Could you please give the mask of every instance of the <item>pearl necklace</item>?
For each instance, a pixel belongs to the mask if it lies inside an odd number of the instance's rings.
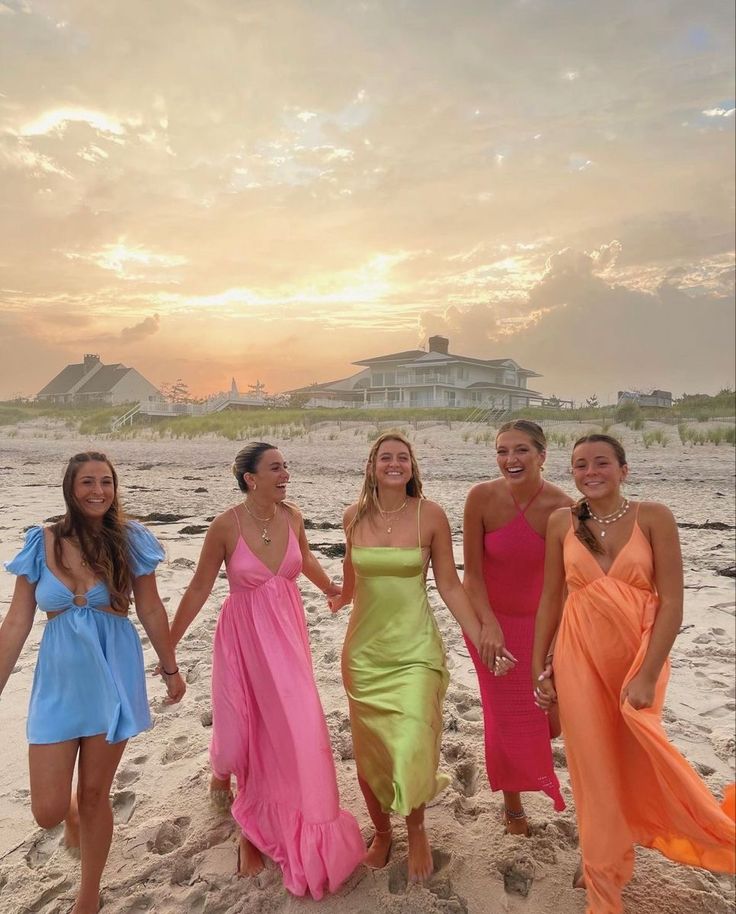
[[[596,515],[591,509],[589,503],[587,503],[589,513],[591,518],[601,525],[609,525],[614,523],[624,516],[629,511],[630,503],[625,496],[620,506],[614,511],[606,515],[600,516]],[[599,531],[600,538],[605,538],[607,532],[603,529]]]
[[[274,518],[276,514],[277,506],[276,504],[270,517],[262,517],[254,513],[248,506],[247,501],[243,502],[245,508],[248,513],[254,520],[263,525],[261,533],[261,538],[266,545],[270,544],[272,540],[268,534],[268,525]]]
[[[378,509],[385,524],[386,522],[386,516],[400,513],[406,506],[408,501],[409,500],[405,499],[401,506],[397,509],[389,510],[384,511],[380,506],[378,503]],[[386,528],[386,533],[391,534],[392,530],[392,526],[393,522],[391,520]]]

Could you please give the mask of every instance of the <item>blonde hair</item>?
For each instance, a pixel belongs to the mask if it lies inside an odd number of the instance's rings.
[[[410,497],[424,498],[420,473],[411,442],[400,432],[390,431],[384,433],[378,437],[372,446],[368,456],[362,488],[357,503],[357,510],[346,531],[349,539],[352,535],[359,522],[368,515],[380,512],[377,491],[376,468],[378,453],[382,445],[387,441],[396,441],[402,444],[407,448],[411,462],[412,476],[406,486],[406,495]]]

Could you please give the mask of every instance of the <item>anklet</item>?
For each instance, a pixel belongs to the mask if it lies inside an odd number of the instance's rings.
[[[512,811],[505,807],[505,813],[508,818],[513,819],[519,819],[526,818],[526,814],[523,810],[519,812],[515,811]]]

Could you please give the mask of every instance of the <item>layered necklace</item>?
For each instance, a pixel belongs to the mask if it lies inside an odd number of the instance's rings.
[[[243,504],[248,513],[259,525],[262,524],[261,539],[267,545],[271,543],[271,539],[268,532],[268,526],[275,517],[277,509],[277,505],[275,503],[272,514],[268,517],[262,517],[256,514],[249,508],[246,500],[244,500]]]
[[[409,499],[405,499],[399,508],[391,510],[383,510],[378,502],[378,509],[381,516],[386,527],[386,533],[391,535],[393,521],[391,520],[390,515],[395,515],[400,513],[406,506]]]
[[[617,509],[606,515],[596,515],[590,507],[589,501],[587,503],[590,517],[603,527],[613,524],[623,517],[628,512],[630,505],[628,499],[624,497],[621,503]],[[606,530],[602,528],[599,532],[600,538],[605,538],[606,534]]]

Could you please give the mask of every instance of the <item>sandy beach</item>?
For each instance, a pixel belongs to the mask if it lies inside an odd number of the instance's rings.
[[[544,795],[525,795],[533,833],[527,840],[503,835],[500,796],[490,792],[484,768],[481,711],[475,676],[458,627],[439,599],[430,576],[430,594],[447,650],[451,680],[445,705],[442,765],[453,781],[428,809],[427,820],[435,858],[435,874],[427,885],[406,887],[405,834],[400,826],[389,866],[377,873],[360,867],[338,894],[318,902],[289,896],[274,865],[254,880],[235,878],[235,831],[232,819],[211,809],[207,799],[211,639],[227,584],[222,572],[210,599],[180,646],[179,658],[189,689],[180,706],[163,706],[164,686],[154,678],[148,686],[155,726],[129,742],[112,791],[117,826],[102,888],[104,914],[259,914],[318,911],[328,914],[430,914],[583,914],[584,894],[571,888],[577,857],[576,825],[562,739],[555,742],[554,755],[568,810],[557,815]],[[686,584],[685,623],[672,653],[672,675],[665,712],[666,731],[718,796],[734,775],[734,577],[721,573],[734,563],[734,448],[682,445],[671,427],[667,447],[643,447],[641,432],[614,425],[629,454],[629,497],[662,501],[672,509],[681,528]],[[158,573],[159,589],[171,616],[188,582],[210,519],[239,498],[229,467],[240,444],[219,438],[161,440],[149,437],[85,440],[59,423],[39,421],[0,430],[0,478],[3,486],[0,559],[9,560],[21,547],[25,528],[63,513],[60,480],[69,455],[91,447],[105,451],[117,465],[126,511],[144,521],[166,547],[167,559]],[[80,864],[60,846],[61,828],[46,832],[35,827],[29,806],[25,718],[36,653],[45,618],[41,613],[0,701],[0,911],[4,914],[65,914],[72,901]],[[291,440],[271,435],[290,462],[289,499],[302,508],[312,546],[330,575],[340,575],[341,511],[356,497],[374,425],[324,424]],[[445,507],[451,522],[457,564],[462,564],[461,522],[464,498],[471,484],[497,474],[490,441],[482,439],[477,426],[422,423],[403,427],[415,444],[427,495]],[[301,583],[317,682],[329,726],[343,805],[355,814],[367,838],[371,826],[358,789],[339,660],[349,612],[331,616],[323,596],[303,577]],[[638,851],[635,877],[625,893],[626,914],[728,914],[734,906],[733,881],[695,869],[675,866],[651,851]],[[550,446],[545,477],[574,494],[567,468],[572,437],[589,429],[589,423],[553,426],[569,443]],[[6,613],[15,579],[0,573],[0,613]],[[143,635],[147,669],[154,669],[154,654]]]

